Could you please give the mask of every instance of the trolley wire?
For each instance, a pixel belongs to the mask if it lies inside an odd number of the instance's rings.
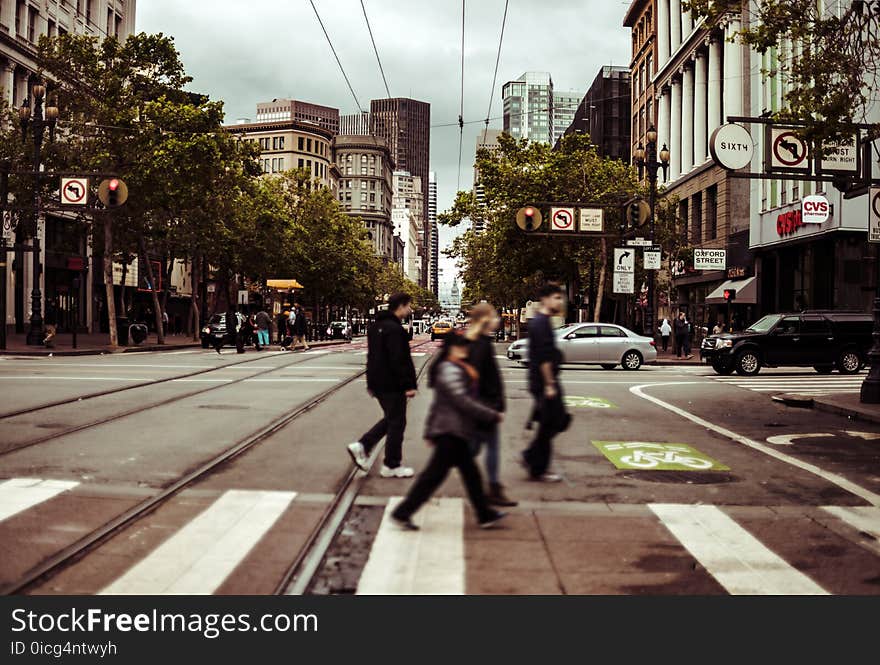
[[[366,24],[371,41],[385,88],[389,100],[392,97],[381,60],[379,54],[371,27],[365,7],[364,0],[360,0],[361,5]]]
[[[485,143],[486,138],[489,126],[497,77],[504,33],[508,11],[509,0],[505,0],[505,3],[499,40],[494,71],[489,99],[489,104],[486,116],[482,142]]]
[[[356,103],[359,112],[363,114],[363,109],[359,101],[351,83],[346,73],[330,37],[322,20],[313,0],[309,0],[309,1],[322,30],[343,76],[348,87]]]
[[[464,111],[464,78],[465,56],[465,30],[466,8],[466,0],[462,0],[461,48],[461,82],[460,113],[458,119],[458,123],[460,131],[457,177],[457,186],[456,191],[460,191],[461,177],[461,169],[463,145],[463,137],[464,121],[463,117]]]

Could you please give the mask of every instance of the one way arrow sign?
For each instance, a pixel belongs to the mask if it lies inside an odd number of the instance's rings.
[[[614,272],[619,273],[634,273],[634,253],[632,249],[628,248],[614,248]]]

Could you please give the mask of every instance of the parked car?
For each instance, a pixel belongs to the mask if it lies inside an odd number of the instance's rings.
[[[856,312],[806,311],[797,313],[767,315],[742,332],[709,336],[703,340],[700,352],[701,358],[711,365],[717,374],[728,375],[734,371],[743,376],[757,375],[762,367],[799,366],[811,366],[821,374],[827,374],[836,369],[843,374],[856,374],[866,365],[868,352],[872,344],[873,321],[870,315]]]
[[[434,323],[431,328],[431,339],[432,341],[443,338],[454,330],[454,325],[450,322],[445,320],[441,320]]]
[[[564,325],[555,331],[556,342],[565,364],[596,364],[609,371],[619,365],[628,370],[638,370],[643,364],[656,362],[657,356],[655,340],[640,335],[621,326],[601,323],[576,323]],[[524,364],[528,364],[528,338],[513,342],[508,348],[507,358]]]
[[[326,332],[327,336],[331,339],[343,339],[351,341],[352,337],[352,325],[347,321],[333,321],[328,326]]]
[[[200,330],[201,347],[206,349],[214,345],[214,341],[220,338],[226,338],[227,334],[226,321],[226,317],[225,313],[220,313],[212,316],[204,327]],[[224,339],[224,344],[229,343],[233,343],[228,340]]]

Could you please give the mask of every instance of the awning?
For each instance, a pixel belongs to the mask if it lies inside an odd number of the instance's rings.
[[[279,289],[300,289],[304,288],[296,279],[269,279],[267,282],[267,287]]]
[[[756,277],[748,277],[750,278],[735,280],[727,280],[706,297],[705,303],[711,305],[727,304],[723,296],[724,291],[728,289],[736,289],[736,295],[734,303],[747,304],[757,304],[757,290]]]

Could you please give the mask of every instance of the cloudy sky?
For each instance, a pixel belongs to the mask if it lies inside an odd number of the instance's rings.
[[[308,0],[139,0],[136,30],[173,36],[193,82],[192,88],[225,102],[227,121],[255,116],[255,103],[285,96],[340,108],[341,113],[354,113],[356,108]],[[364,0],[392,95],[411,97],[432,104],[431,163],[439,178],[438,206],[441,211],[451,205],[460,176],[462,190],[471,187],[475,141],[487,113],[504,0],[483,0],[466,2],[464,97],[464,119],[479,122],[465,126],[462,168],[458,173],[459,127],[435,127],[457,122],[460,101],[461,3],[457,0]],[[510,0],[492,115],[501,116],[500,85],[528,70],[549,71],[557,88],[586,91],[602,64],[627,65],[630,39],[621,22],[630,0]],[[361,9],[360,0],[314,0],[362,107],[369,109],[369,100],[386,96]],[[445,279],[451,279],[454,267],[449,260],[441,261]],[[441,229],[441,244],[448,243],[457,231]],[[489,126],[501,128],[501,120],[494,120]]]

